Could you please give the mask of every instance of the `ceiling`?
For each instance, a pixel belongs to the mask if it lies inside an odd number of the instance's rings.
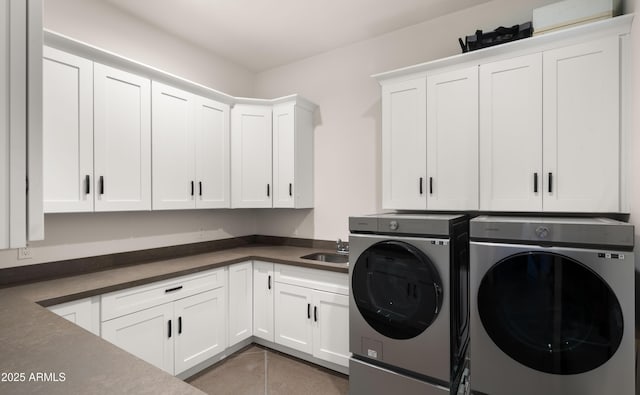
[[[259,72],[418,23],[482,3],[489,0],[133,0],[102,0],[133,16],[255,72]]]

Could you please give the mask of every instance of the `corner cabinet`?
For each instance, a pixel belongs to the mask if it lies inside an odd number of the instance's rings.
[[[229,304],[228,327],[228,339],[227,346],[229,347],[253,336],[253,265],[251,261],[230,265],[228,268],[228,274],[229,278],[228,285],[228,298]]]
[[[471,210],[509,212],[621,213],[629,212],[630,184],[629,176],[630,98],[627,86],[630,73],[630,30],[632,14],[604,20],[469,53],[375,75],[382,87],[382,208],[387,209],[424,210]]]
[[[100,336],[100,296],[95,296],[51,306],[47,308],[52,312],[94,334]]]
[[[268,341],[274,342],[274,287],[275,283],[274,274],[274,264],[269,262],[254,261],[253,266],[253,335]]]
[[[42,209],[42,0],[0,0],[0,211],[0,249],[24,247],[28,240],[41,240],[44,236],[44,221]]]
[[[232,192],[234,208],[312,208],[314,199],[314,146],[313,137],[315,105],[299,97],[272,105],[252,104],[238,104],[233,107],[231,124]]]
[[[232,208],[257,208],[272,207],[272,107],[266,105],[236,104],[231,111],[231,148],[232,170]]]
[[[229,168],[228,144],[229,138],[229,109],[228,105],[210,100],[170,86],[153,81],[152,85],[153,105],[152,109],[153,125],[152,135],[153,177],[153,209],[225,208],[229,206],[228,172]]]

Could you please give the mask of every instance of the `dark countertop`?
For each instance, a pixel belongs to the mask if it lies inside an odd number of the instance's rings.
[[[44,307],[156,281],[249,260],[259,260],[347,273],[347,265],[312,261],[298,258],[303,255],[322,250],[302,247],[255,245],[119,268],[7,288],[0,289],[0,394],[203,394],[202,392],[165,372],[143,361],[49,311]],[[24,381],[9,382],[14,373],[25,373]],[[37,380],[37,373],[46,373],[48,381]]]

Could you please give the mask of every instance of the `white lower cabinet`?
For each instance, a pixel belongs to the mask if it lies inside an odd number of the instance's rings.
[[[254,261],[253,266],[253,335],[268,341],[274,342],[274,264],[268,262]]]
[[[228,269],[229,279],[229,285],[228,289],[229,295],[228,343],[228,347],[234,345],[252,336],[253,330],[253,266],[251,261],[231,265]]]
[[[348,292],[344,293],[329,292],[322,289],[343,289],[343,283],[347,284],[347,274],[331,273],[318,270],[299,268],[286,268],[286,275],[276,274],[275,295],[275,343],[306,353],[311,354],[316,358],[331,362],[343,366],[348,366],[349,356],[348,332],[349,328],[348,318],[349,312]],[[338,279],[337,283],[331,283],[331,277]],[[292,283],[301,283],[309,286],[296,285]],[[300,278],[295,277],[296,272],[300,273]],[[278,280],[290,281],[290,283],[279,282]],[[312,280],[317,277],[317,281]]]
[[[49,310],[58,315],[91,332],[96,335],[100,336],[100,301],[99,296],[95,296],[56,305],[48,307]]]
[[[102,296],[102,316],[101,333],[103,338],[138,357],[172,374],[177,375],[225,350],[227,346],[227,307],[226,268],[222,268],[114,292]],[[126,312],[126,314],[111,318],[118,312]],[[129,306],[138,307],[133,312]]]

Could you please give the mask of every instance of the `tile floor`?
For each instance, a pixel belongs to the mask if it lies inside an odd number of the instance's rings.
[[[348,395],[348,380],[347,376],[332,371],[257,345],[253,344],[232,356],[186,380],[190,384],[211,395]]]

